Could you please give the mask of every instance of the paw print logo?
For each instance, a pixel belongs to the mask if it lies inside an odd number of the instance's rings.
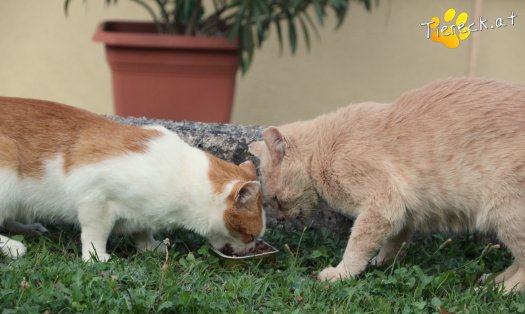
[[[455,25],[449,25],[445,27],[440,26],[440,20],[438,17],[434,17],[430,20],[431,24],[428,26],[432,29],[436,29],[432,33],[431,37],[434,42],[439,42],[443,43],[446,47],[451,48],[456,48],[459,46],[460,42],[466,39],[470,36],[470,30],[467,26],[466,28],[468,16],[467,12],[461,12],[457,17],[455,21]],[[456,15],[455,9],[451,8],[445,12],[443,18],[444,22],[449,22],[453,20]]]

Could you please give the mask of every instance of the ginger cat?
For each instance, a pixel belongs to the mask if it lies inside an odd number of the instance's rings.
[[[236,166],[190,146],[181,140],[178,135],[162,127],[137,127],[120,124],[80,109],[45,101],[0,97],[0,226],[12,232],[37,234],[47,231],[39,223],[27,225],[20,223],[36,219],[77,224],[81,227],[82,259],[106,261],[110,256],[106,251],[106,242],[111,233],[132,234],[139,250],[150,250],[158,247],[159,242],[154,240],[152,233],[158,230],[180,227],[193,231],[207,238],[214,247],[221,249],[228,243],[235,252],[242,253],[253,247],[256,240],[264,233],[265,223],[260,185],[256,180],[255,166],[249,161]],[[15,258],[23,255],[27,249],[22,243],[0,235],[0,249],[3,254]]]
[[[311,120],[292,123],[277,128],[269,127],[263,133],[263,140],[250,144],[250,151],[260,159],[263,190],[266,199],[285,214],[293,216],[312,208],[321,197],[332,207],[349,216],[357,217],[342,260],[336,267],[329,267],[320,272],[319,279],[331,281],[355,276],[362,272],[378,250],[374,262],[379,264],[394,256],[415,231],[447,231],[476,230],[482,232],[494,232],[516,258],[512,265],[494,280],[503,284],[506,291],[525,288],[525,86],[491,80],[473,79],[454,79],[432,83],[420,89],[408,92],[389,105],[369,102],[349,106]]]

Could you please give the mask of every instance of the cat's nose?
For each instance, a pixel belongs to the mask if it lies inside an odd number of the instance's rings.
[[[287,211],[290,209],[284,206],[283,205],[281,201],[278,200],[280,199],[275,198],[275,201],[277,206],[276,206],[278,210],[278,211],[283,212]]]
[[[279,211],[283,211],[283,207],[282,205],[276,197],[275,200],[277,206],[276,206]]]
[[[272,196],[267,199],[268,205],[270,205],[272,208],[277,209],[278,212],[283,212],[288,210],[277,197],[278,196]]]
[[[276,196],[269,196],[265,198],[265,199],[269,206],[273,207],[271,208],[276,208],[276,209],[278,208],[278,204]]]
[[[286,216],[285,215],[282,211],[278,210],[276,214],[276,219],[279,221],[284,221],[286,220]]]

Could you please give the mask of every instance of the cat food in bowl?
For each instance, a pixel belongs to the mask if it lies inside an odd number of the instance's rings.
[[[255,247],[251,250],[242,255],[234,253],[231,246],[227,245],[221,250],[215,249],[210,244],[210,249],[218,256],[222,258],[224,266],[234,266],[246,263],[246,262],[255,261],[271,262],[275,261],[276,255],[279,251],[263,240],[260,239],[256,241]]]

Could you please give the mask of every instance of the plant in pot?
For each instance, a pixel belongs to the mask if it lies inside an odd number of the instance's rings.
[[[275,28],[278,41],[282,50],[284,37],[287,37],[292,53],[297,49],[298,36],[302,33],[307,47],[310,47],[310,32],[317,34],[317,25],[323,25],[329,9],[334,12],[339,27],[344,20],[351,0],[215,0],[211,1],[193,0],[127,0],[142,6],[152,18],[152,22],[130,22],[108,21],[100,24],[93,39],[106,44],[106,54],[112,73],[115,113],[124,116],[143,116],[176,120],[189,120],[209,122],[229,122],[233,100],[236,73],[239,67],[245,74],[252,62],[255,49],[260,47],[267,38],[270,28]],[[371,0],[359,0],[367,9],[371,9]],[[66,14],[72,0],[65,0],[64,7]],[[119,0],[105,0],[108,5],[117,4]]]

